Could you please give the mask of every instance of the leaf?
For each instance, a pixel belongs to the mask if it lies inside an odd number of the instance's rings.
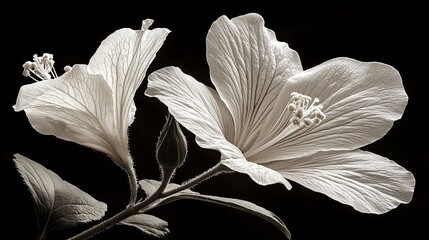
[[[120,224],[125,225],[132,226],[137,228],[147,234],[153,236],[161,238],[170,233],[167,227],[168,227],[168,223],[165,221],[157,217],[151,215],[145,214],[138,214],[127,218],[124,220],[120,222]]]
[[[43,238],[49,231],[73,227],[79,224],[88,222],[102,218],[107,210],[107,204],[98,201],[88,194],[84,192],[75,186],[63,180],[55,173],[36,162],[26,157],[19,154],[15,154],[13,159],[16,165],[17,169],[31,193],[35,208],[39,226],[39,235]]]
[[[187,189],[182,191],[165,198],[160,201],[159,205],[166,204],[177,200],[184,199],[188,199],[197,200],[219,204],[225,206],[234,208],[257,216],[267,221],[276,227],[289,239],[291,239],[291,235],[289,230],[279,217],[278,217],[273,213],[251,202],[239,199],[229,198],[209,195],[201,194],[191,190]],[[160,181],[150,180],[140,180],[139,183],[141,187],[145,192],[148,196],[156,190],[160,184]],[[180,185],[171,183],[166,187],[166,191],[168,191],[180,186]]]
[[[149,179],[139,180],[139,185],[144,192],[145,192],[146,196],[149,196],[153,194],[157,189],[160,185],[160,182],[155,180]],[[168,189],[168,186],[167,187]]]
[[[158,181],[150,179],[143,179],[145,180],[140,180],[139,183],[140,186],[147,196],[149,196],[153,194],[158,188],[160,185],[160,181]],[[169,183],[166,188],[165,191],[169,191],[174,189],[179,186],[178,184],[170,183]],[[182,192],[191,193],[197,193],[193,191],[188,189],[186,189],[180,192],[184,193]]]

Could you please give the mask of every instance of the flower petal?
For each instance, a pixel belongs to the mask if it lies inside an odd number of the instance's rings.
[[[244,152],[250,147],[259,134],[266,117],[273,108],[274,102],[284,83],[291,76],[302,71],[302,68],[298,54],[285,43],[277,41],[275,34],[272,30],[264,27],[264,20],[260,15],[252,13],[234,18],[230,20],[224,15],[213,23],[208,33],[206,42],[207,46],[207,60],[209,64],[211,78],[219,94],[231,112],[235,123],[235,133],[234,144]]]
[[[201,147],[218,150],[222,153],[223,157],[226,158],[241,156],[241,152],[233,145],[226,140],[232,135],[232,119],[230,114],[226,107],[217,94],[213,89],[200,83],[190,76],[184,73],[178,67],[165,67],[150,74],[148,78],[148,87],[144,94],[152,97],[156,97],[168,107],[170,112],[180,124],[196,135],[196,140]]]
[[[249,162],[244,158],[239,149],[224,138],[232,134],[232,118],[228,110],[217,94],[214,90],[198,82],[190,76],[185,74],[177,67],[165,67],[150,74],[148,78],[148,87],[144,94],[152,97],[156,97],[167,106],[172,115],[186,128],[195,134],[197,142],[201,147],[218,150],[222,155],[222,164],[235,171],[247,174],[257,183],[261,185],[265,185],[277,183],[281,183],[290,189],[290,185],[284,177],[277,172],[258,164]]]
[[[402,203],[409,203],[413,195],[415,183],[415,179],[411,172],[408,171],[396,163],[386,158],[373,153],[359,150],[354,151],[324,152],[317,153],[308,157],[271,162],[265,165],[282,173],[286,178],[296,182],[314,191],[322,193],[344,204],[348,204],[360,212],[381,214],[395,208]]]
[[[305,71],[290,78],[281,92],[269,119],[273,127],[264,129],[266,137],[260,140],[260,145],[265,144],[265,147],[260,147],[261,151],[251,157],[252,161],[261,163],[276,160],[289,159],[312,154],[318,151],[341,150],[353,150],[371,143],[381,138],[391,129],[393,122],[401,117],[407,103],[408,98],[405,92],[400,75],[394,68],[388,65],[376,62],[362,62],[347,58],[337,58]],[[284,111],[288,101],[283,99],[289,99],[291,92],[296,92],[320,99],[326,118],[318,126],[303,127],[299,130],[289,122],[289,111]]]
[[[24,110],[33,128],[40,133],[47,135],[53,135],[59,138],[94,148],[114,156],[115,152],[112,145],[117,142],[108,142],[110,129],[105,126],[113,126],[112,92],[101,75],[89,74],[86,70],[86,65],[75,65],[70,71],[55,79],[42,81],[22,86],[18,94],[16,105],[14,107],[15,111],[19,111]]]
[[[128,144],[128,128],[134,119],[134,113],[136,109],[133,101],[136,91],[142,82],[146,74],[148,68],[170,31],[164,28],[157,28],[153,30],[147,30],[154,20],[148,19],[143,21],[141,30],[133,30],[128,28],[124,28],[116,31],[107,37],[101,44],[91,59],[88,65],[88,71],[97,74],[101,74],[111,88],[113,92],[115,114],[115,121],[118,127],[117,132],[123,142]]]
[[[227,167],[234,171],[246,174],[256,183],[263,186],[272,184],[279,183],[283,184],[288,190],[292,187],[288,181],[278,172],[262,165],[250,162],[243,158],[239,159],[226,159],[221,161],[222,164]]]

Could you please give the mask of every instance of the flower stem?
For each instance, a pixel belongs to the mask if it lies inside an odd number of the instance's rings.
[[[87,239],[94,235],[99,233],[119,223],[125,219],[133,215],[140,213],[141,210],[147,208],[151,204],[160,198],[164,198],[193,186],[219,173],[223,170],[224,166],[219,164],[216,166],[192,179],[179,187],[165,192],[164,191],[168,184],[174,172],[174,168],[169,171],[164,171],[163,179],[158,189],[151,195],[143,201],[132,205],[128,205],[127,208],[108,219],[68,239],[70,240],[80,240]]]
[[[133,167],[132,167],[128,169],[127,168],[127,173],[129,181],[130,189],[130,198],[129,202],[128,207],[135,205],[137,198],[138,185],[137,184],[137,177],[135,171]]]
[[[225,169],[225,165],[218,164],[213,167],[205,172],[186,182],[182,184],[178,187],[174,189],[161,193],[161,197],[166,197],[174,194],[183,190],[187,189],[200,183],[207,179],[220,173]]]

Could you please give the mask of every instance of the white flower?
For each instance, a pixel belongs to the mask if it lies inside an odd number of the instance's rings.
[[[248,14],[231,19],[222,16],[212,24],[207,36],[207,59],[210,69],[210,76],[216,90],[202,84],[176,67],[166,67],[149,75],[146,95],[156,97],[166,105],[177,120],[196,135],[196,140],[201,147],[220,150],[222,164],[235,171],[247,174],[259,185],[281,183],[289,189],[291,185],[286,179],[294,181],[365,213],[383,213],[411,200],[415,183],[414,175],[387,158],[358,149],[377,140],[389,131],[394,121],[400,119],[406,106],[408,98],[404,90],[399,73],[393,67],[377,62],[362,62],[347,58],[336,58],[304,71],[297,53],[285,43],[277,41],[275,33],[264,26],[264,19],[256,14]]]
[[[133,98],[144,78],[149,65],[162,45],[170,30],[159,28],[152,30],[148,29],[154,20],[148,19],[143,21],[141,30],[134,30],[127,28],[117,30],[104,40],[90,60],[88,65],[76,64],[71,68],[66,66],[64,74],[58,77],[53,70],[52,54],[45,54],[41,57],[34,56],[33,62],[26,62],[23,67],[25,76],[34,75],[42,80],[21,87],[14,109],[18,111],[24,110],[33,128],[42,134],[51,135],[99,150],[107,154],[120,166],[126,169],[132,168],[132,160],[129,155],[128,142],[128,128],[133,121],[136,109]]]

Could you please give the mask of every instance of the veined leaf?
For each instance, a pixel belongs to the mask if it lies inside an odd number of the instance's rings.
[[[161,200],[158,206],[171,202],[182,199],[190,199],[197,200],[219,204],[225,206],[234,208],[257,216],[267,221],[276,227],[289,239],[291,238],[290,232],[286,226],[279,217],[270,211],[251,202],[239,199],[223,197],[201,194],[191,190],[187,189],[182,191],[165,198]],[[145,192],[148,195],[152,194],[158,187],[161,183],[159,181],[151,180],[140,180],[139,183],[141,187]],[[180,185],[171,183],[166,187],[166,191],[168,191],[180,186]]]
[[[119,223],[121,224],[135,227],[147,234],[153,236],[161,238],[168,234],[169,234],[168,226],[167,222],[157,217],[151,215],[145,214],[138,214],[127,218]]]
[[[31,193],[35,208],[39,226],[39,233],[40,239],[44,238],[49,231],[69,228],[84,223],[97,220],[103,217],[107,209],[107,204],[98,201],[88,194],[71,184],[63,180],[55,173],[36,162],[26,157],[19,154],[15,154],[14,159],[17,169]]]

